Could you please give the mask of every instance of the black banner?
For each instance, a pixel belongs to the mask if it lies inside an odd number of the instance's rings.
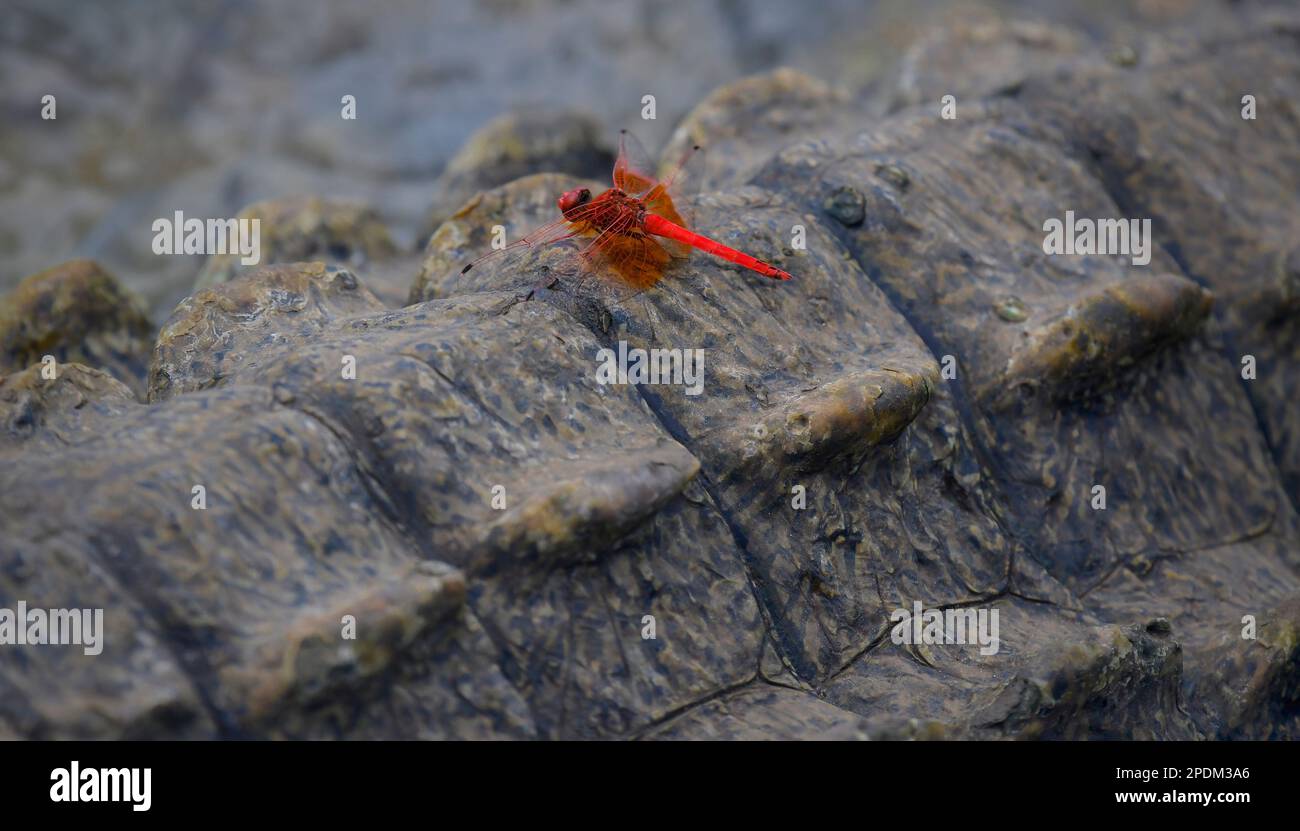
[[[542,804],[567,804],[586,814],[594,797],[631,800],[654,814],[698,804],[702,786],[731,821],[748,806],[765,809],[726,783],[760,779],[764,796],[806,805],[855,799],[898,806],[922,806],[926,817],[977,810],[984,819],[1005,810],[1010,817],[1040,810],[1071,817],[1099,814],[1156,818],[1193,808],[1218,821],[1255,808],[1286,811],[1294,804],[1296,752],[1289,744],[1102,743],[867,743],[847,747],[763,745],[743,748],[713,745],[586,744],[318,743],[64,743],[0,743],[0,777],[7,815],[138,821],[157,817],[229,819],[276,816],[337,821],[400,810],[444,812],[449,797],[467,808],[485,797],[493,814],[505,806],[531,810]]]

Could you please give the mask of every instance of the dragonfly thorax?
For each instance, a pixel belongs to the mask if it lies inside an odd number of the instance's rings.
[[[572,223],[579,223],[597,231],[613,227],[630,230],[641,226],[646,210],[645,202],[618,188],[611,188],[594,197],[587,188],[578,188],[566,192],[560,196],[557,202],[564,217]]]

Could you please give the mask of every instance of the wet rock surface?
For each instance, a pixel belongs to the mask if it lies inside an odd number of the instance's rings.
[[[466,144],[450,161],[436,184],[437,202],[431,207],[421,239],[425,240],[468,201],[479,193],[540,172],[553,172],[580,178],[607,179],[614,162],[614,151],[597,120],[582,112],[530,110],[499,117],[470,137]]]
[[[182,393],[215,386],[241,368],[302,345],[340,318],[382,310],[383,305],[349,270],[319,262],[262,267],[198,292],[181,303],[159,332],[148,376],[148,400],[157,401]]]
[[[746,182],[782,146],[806,135],[825,135],[853,129],[862,122],[864,106],[846,91],[803,73],[785,67],[722,87],[703,99],[677,126],[662,153],[663,165],[659,175],[669,176],[687,152],[699,146],[706,155],[697,165],[701,181],[689,185],[706,191],[724,183]]]
[[[95,427],[100,421],[129,411],[138,402],[131,389],[106,372],[74,363],[55,367],[52,378],[46,376],[41,365],[34,365],[22,371],[0,376],[0,417],[5,429],[0,445],[6,449],[16,448],[30,441],[55,447],[93,436]]]
[[[142,305],[116,279],[91,260],[74,260],[32,275],[19,284],[0,304],[0,372],[13,372],[54,359],[50,372],[57,372],[58,365],[73,362],[105,370],[138,393],[142,391],[147,356],[154,330]]]
[[[481,278],[497,264],[489,261],[480,269],[463,272],[464,267],[493,250],[494,228],[502,227],[506,240],[516,239],[555,219],[557,195],[573,188],[586,187],[599,191],[610,178],[583,179],[563,174],[541,173],[529,175],[480,193],[468,200],[437,229],[426,244],[418,276],[411,288],[409,302],[414,303],[477,290],[485,285]]]
[[[1030,20],[1003,20],[989,15],[983,19],[957,22],[954,26],[932,30],[911,46],[900,65],[894,104],[898,106],[926,106],[938,112],[945,103],[953,105],[952,112],[960,116],[956,108],[962,103],[990,96],[1017,94],[1028,79],[1046,75],[1085,54],[1091,45],[1085,37],[1071,27]],[[970,67],[979,67],[979,72],[970,71]]]
[[[1295,324],[1300,273],[1300,220],[1294,208],[1300,188],[1300,126],[1292,96],[1300,91],[1300,54],[1294,49],[1300,30],[1296,16],[1279,14],[1224,27],[1213,57],[1203,57],[1195,41],[1152,38],[1140,48],[1148,55],[1138,76],[1115,67],[1096,67],[1053,89],[1040,85],[1026,94],[1055,104],[1056,115],[1081,139],[1096,173],[1123,212],[1152,218],[1163,245],[1188,278],[1213,291],[1220,300],[1215,311],[1225,339],[1225,352],[1240,374],[1247,356],[1272,370],[1243,383],[1293,500],[1300,499],[1300,427],[1285,392],[1299,382],[1300,350]],[[1243,118],[1247,94],[1254,100],[1255,119]],[[1277,117],[1259,117],[1258,107],[1269,108]],[[1074,103],[1061,107],[1062,96]]]
[[[241,211],[235,219],[240,222],[259,221],[260,262],[244,265],[242,252],[214,253],[208,257],[195,283],[195,289],[204,289],[227,282],[250,269],[265,265],[321,260],[344,268],[369,269],[374,263],[396,256],[397,249],[387,229],[373,209],[361,203],[312,197],[295,197],[254,204]]]
[[[105,373],[117,354],[83,346],[53,380],[24,364],[1,379],[0,605],[105,608],[104,654],[49,648],[0,667],[0,729],[24,737],[563,738],[1300,738],[1296,713],[1300,572],[1292,441],[1298,416],[1283,391],[1293,364],[1294,117],[1241,122],[1238,86],[1267,75],[1274,103],[1300,95],[1294,24],[1251,10],[1237,30],[1199,29],[1137,41],[1132,62],[1091,53],[1082,34],[1010,26],[980,30],[972,48],[1025,75],[963,89],[957,120],[917,107],[880,120],[845,114],[845,93],[795,73],[768,73],[711,94],[682,124],[660,162],[702,138],[728,149],[692,209],[699,229],[795,275],[779,284],[698,253],[640,295],[610,293],[574,268],[571,245],[462,270],[503,226],[508,239],[555,217],[554,197],[587,174],[561,164],[507,182],[448,176],[437,199],[459,201],[425,245],[402,309],[368,291],[367,268],[310,248],[307,261],[229,273],[183,302],[155,339],[146,406]],[[1069,210],[1081,217],[1154,217],[1150,258],[1045,255],[1043,221]],[[704,389],[599,382],[600,350],[626,348],[704,349]],[[917,604],[953,615],[999,614],[998,649],[891,639],[897,611]],[[915,59],[928,74],[896,95],[961,83],[961,63]],[[1257,380],[1241,378],[1241,350],[1260,356]]]

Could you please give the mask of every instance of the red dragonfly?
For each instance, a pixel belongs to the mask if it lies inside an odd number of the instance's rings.
[[[670,192],[698,145],[687,153],[673,173],[661,182],[649,173],[648,157],[634,137],[624,130],[620,134],[619,153],[613,169],[613,186],[595,197],[588,188],[576,188],[562,193],[556,201],[562,217],[527,235],[464,266],[462,275],[483,261],[508,251],[533,250],[566,240],[579,239],[587,243],[577,251],[581,270],[599,275],[608,273],[637,293],[657,284],[673,259],[685,259],[692,247],[774,279],[789,280],[792,275],[774,266],[689,229]]]

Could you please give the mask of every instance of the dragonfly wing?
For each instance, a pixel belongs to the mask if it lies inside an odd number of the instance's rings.
[[[464,274],[486,262],[501,263],[508,261],[513,262],[520,256],[546,247],[561,241],[577,237],[595,237],[595,232],[586,218],[598,210],[594,205],[573,211],[569,218],[562,218],[539,227],[513,241],[509,241],[502,247],[491,250],[464,266],[460,273]]]
[[[655,238],[637,229],[632,229],[609,237],[600,244],[597,258],[602,269],[612,275],[616,284],[637,293],[656,285],[662,278],[674,256]]]
[[[651,158],[639,141],[626,129],[620,132],[619,151],[612,174],[615,187],[633,196],[642,196],[657,184],[657,180],[653,173],[654,167]]]
[[[677,187],[672,182],[660,181],[650,172],[655,169],[650,157],[638,140],[624,129],[620,134],[619,154],[615,164],[614,175],[615,186],[622,190],[643,200],[647,210],[683,227],[690,227],[690,218],[682,214],[676,202]],[[665,250],[672,257],[683,259],[689,257],[689,247],[673,241],[649,239],[649,242]],[[670,174],[674,179],[686,184],[692,179],[686,164],[695,155],[694,149],[685,155]]]
[[[645,198],[647,210],[684,228],[695,228],[695,208],[705,179],[704,170],[707,160],[701,146],[693,145],[685,151],[675,154],[675,158],[664,160],[659,169],[664,173],[658,184]],[[662,240],[675,257],[684,258],[689,255],[689,246],[666,240]]]
[[[673,158],[665,158],[659,169],[665,174],[659,181],[670,198],[671,205],[681,220],[674,219],[665,205],[661,211],[661,204],[648,205],[651,211],[684,227],[691,228],[695,226],[694,209],[706,178],[705,169],[708,159],[702,147],[695,144],[684,152],[676,153]]]

